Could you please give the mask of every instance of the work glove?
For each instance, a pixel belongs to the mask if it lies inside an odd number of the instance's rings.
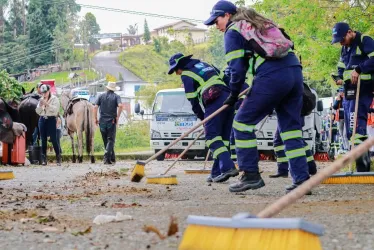
[[[236,95],[234,95],[231,93],[228,98],[224,101],[224,104],[231,106],[234,106],[235,104],[238,100],[238,96]]]

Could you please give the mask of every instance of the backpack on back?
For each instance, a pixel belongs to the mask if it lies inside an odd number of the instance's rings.
[[[233,28],[239,32],[251,45],[257,54],[264,58],[273,58],[275,59],[285,57],[293,46],[293,42],[286,38],[284,32],[280,29],[273,23],[268,23],[265,32],[261,32],[255,28],[248,22],[244,20],[233,23]]]

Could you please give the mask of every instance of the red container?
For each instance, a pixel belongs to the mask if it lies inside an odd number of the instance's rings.
[[[3,164],[12,164],[17,165],[21,164],[24,165],[25,163],[26,154],[25,150],[26,146],[26,142],[25,133],[21,134],[23,135],[17,137],[13,144],[8,145],[10,144],[3,143],[2,149],[3,148],[2,160]],[[10,163],[9,160],[9,155],[10,157]]]

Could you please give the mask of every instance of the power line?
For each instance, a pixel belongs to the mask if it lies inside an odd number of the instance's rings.
[[[9,62],[3,63],[5,64],[0,64],[1,66],[2,67],[10,65],[14,65],[14,64],[24,60],[31,59],[39,55],[44,54],[44,53],[53,51],[55,49],[59,49],[63,47],[64,46],[60,45],[58,46],[52,46],[49,48],[43,51],[38,52],[22,57]]]
[[[53,44],[53,41],[52,41],[41,44],[37,45],[36,45],[29,47],[25,48],[25,49],[13,52],[5,55],[1,57],[0,56],[0,60],[3,59],[7,59],[15,57],[23,56],[23,52],[24,50],[26,54],[27,53],[32,53],[42,48],[39,47],[42,47],[46,45],[48,46],[48,44],[51,45]],[[29,51],[25,51],[25,50],[29,49]]]

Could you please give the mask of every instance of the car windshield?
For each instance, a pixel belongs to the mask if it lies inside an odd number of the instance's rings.
[[[192,107],[190,103],[187,99],[184,92],[162,92],[157,94],[153,109],[153,113],[161,113],[182,114],[193,114]]]

